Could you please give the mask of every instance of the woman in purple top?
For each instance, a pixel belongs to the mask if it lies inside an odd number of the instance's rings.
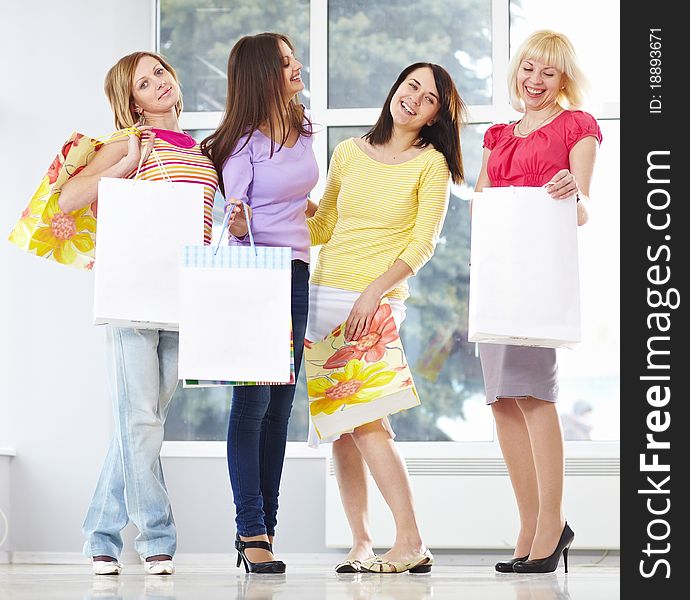
[[[299,373],[308,308],[309,250],[310,243],[305,214],[308,195],[318,180],[318,168],[312,148],[312,126],[308,115],[296,96],[305,87],[301,79],[302,64],[295,58],[293,45],[286,36],[274,32],[242,37],[230,52],[227,71],[228,84],[225,115],[218,129],[202,142],[202,150],[213,162],[221,178],[220,187],[226,199],[225,210],[232,210],[229,228],[231,244],[248,244],[248,226],[242,204],[249,206],[252,232],[256,245],[292,247],[292,321],[296,378]],[[272,546],[277,520],[278,494],[283,465],[288,425],[295,389],[295,385],[234,386],[227,440],[227,459],[236,512],[238,564],[242,561],[248,573],[283,573],[286,565],[273,557]]]

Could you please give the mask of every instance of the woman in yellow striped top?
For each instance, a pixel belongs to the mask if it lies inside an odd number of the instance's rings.
[[[312,245],[322,245],[310,284],[310,304],[306,338],[318,341],[345,320],[345,339],[351,341],[368,334],[373,316],[383,298],[387,296],[398,329],[405,316],[404,300],[409,296],[406,280],[417,272],[432,256],[447,212],[449,179],[459,183],[464,178],[460,145],[460,128],[465,107],[447,70],[432,63],[414,63],[403,70],[389,92],[378,121],[365,136],[344,141],[336,147],[331,160],[325,192],[318,207],[310,203],[308,223]],[[345,561],[336,566],[337,572],[369,571],[380,572],[429,571],[434,558],[422,542],[414,511],[408,475],[403,461],[393,441],[394,433],[387,418],[357,427],[333,440],[333,458],[341,496],[353,537],[353,546]],[[374,556],[367,518],[367,469],[371,472],[392,512],[397,534],[393,547],[382,557]],[[311,426],[310,446],[319,442]]]

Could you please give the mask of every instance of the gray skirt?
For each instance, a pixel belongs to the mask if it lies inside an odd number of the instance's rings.
[[[483,374],[487,405],[501,398],[530,396],[545,401],[556,402],[558,394],[558,375],[556,349],[549,348],[479,343],[480,358]]]

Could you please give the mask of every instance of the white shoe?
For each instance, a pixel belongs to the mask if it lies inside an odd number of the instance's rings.
[[[94,574],[99,575],[119,575],[122,570],[122,564],[116,561],[92,561],[92,566]]]
[[[160,561],[144,561],[144,569],[146,574],[163,575],[169,575],[173,574],[175,570],[173,564],[173,560],[164,560]]]

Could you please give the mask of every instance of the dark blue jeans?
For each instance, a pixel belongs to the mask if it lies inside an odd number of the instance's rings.
[[[288,426],[296,385],[277,385],[273,386],[234,386],[227,438],[227,460],[236,513],[237,532],[244,537],[263,534],[274,535],[277,521],[279,487],[283,468]],[[309,268],[307,263],[299,260],[292,260],[292,287],[291,306],[294,348],[295,380],[298,376],[302,359],[309,300]]]

